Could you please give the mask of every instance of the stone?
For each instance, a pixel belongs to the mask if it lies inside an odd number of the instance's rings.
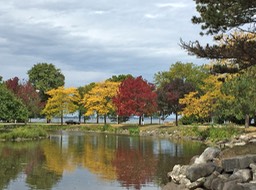
[[[216,171],[214,171],[210,176],[206,177],[206,179],[204,183],[204,187],[207,187],[205,188],[210,189],[211,188],[211,184],[214,178],[215,179],[216,178],[221,174]]]
[[[223,159],[221,164],[225,172],[233,172],[235,168],[236,169],[242,169],[249,168],[250,164],[256,162],[256,155],[247,155],[243,156],[238,156],[236,157]]]
[[[238,180],[232,180],[225,182],[223,186],[223,190],[244,190],[243,186],[242,186],[238,184],[240,182],[239,178]]]
[[[182,165],[184,166],[178,165],[176,165],[174,166],[172,171],[168,173],[168,177],[170,177],[173,181],[175,183],[180,183],[180,181],[181,179],[186,177],[186,171],[188,167],[188,165]]]
[[[242,183],[238,185],[241,185],[243,188],[243,190],[256,190],[256,184],[254,183]]]
[[[250,182],[248,181],[252,180],[252,174],[251,170],[247,169],[242,169],[240,170],[239,170],[233,173],[233,174],[228,178],[232,180],[239,179],[244,183],[245,182]]]
[[[188,167],[186,171],[186,177],[192,182],[196,181],[197,180],[202,177],[206,177],[212,174],[214,171],[216,167],[216,165],[212,163],[203,163],[201,164],[194,164]]]
[[[185,185],[186,187],[187,188],[191,190],[193,190],[202,186],[203,186],[204,182],[205,182],[205,178],[203,177],[204,178],[199,178],[198,180],[194,182],[189,184],[190,185]]]
[[[212,147],[209,147],[205,149],[203,153],[198,157],[200,158],[195,159],[195,164],[206,163],[214,160],[214,158],[216,158],[220,153],[220,149]]]
[[[220,177],[216,177],[218,178],[213,179],[211,184],[211,188],[209,189],[214,190],[223,190],[224,185],[224,181],[226,181]]]

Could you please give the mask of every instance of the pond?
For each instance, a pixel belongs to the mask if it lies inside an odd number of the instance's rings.
[[[168,182],[167,173],[172,170],[173,166],[178,163],[185,164],[195,155],[200,154],[205,148],[201,143],[181,142],[175,143],[168,139],[152,137],[142,137],[119,135],[93,133],[67,132],[62,131],[52,134],[49,139],[33,142],[0,142],[0,189],[16,190],[37,189],[47,190],[49,189],[58,190],[85,189],[89,190],[100,189],[108,190],[133,189],[154,190],[159,189]]]

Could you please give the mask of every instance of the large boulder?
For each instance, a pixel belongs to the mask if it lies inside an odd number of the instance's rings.
[[[209,147],[205,149],[203,153],[199,156],[200,157],[195,159],[195,164],[197,164],[211,162],[220,154],[220,149],[212,147]]]
[[[213,163],[202,163],[200,164],[194,164],[188,167],[186,171],[186,177],[192,182],[193,182],[199,179],[199,178],[206,177],[210,175],[215,171],[216,167],[217,166]]]

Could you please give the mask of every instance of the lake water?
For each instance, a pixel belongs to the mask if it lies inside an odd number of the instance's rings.
[[[32,142],[0,142],[0,189],[21,190],[31,189],[76,190],[84,189],[89,190],[101,189],[108,190],[132,189],[155,190],[159,189],[168,182],[167,173],[172,169],[175,164],[186,164],[193,156],[201,153],[205,147],[199,143],[183,142],[175,143],[170,140],[151,137],[135,137],[119,135],[73,132],[57,132],[51,135],[51,138],[40,141]]]

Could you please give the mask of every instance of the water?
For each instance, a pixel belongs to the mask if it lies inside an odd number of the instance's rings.
[[[184,164],[188,163],[191,157],[202,152],[205,147],[197,143],[175,143],[167,139],[162,139],[150,137],[134,137],[117,135],[73,132],[58,132],[51,135],[50,139],[34,142],[10,142],[0,143],[0,189],[21,190],[31,189],[76,190],[84,189],[91,190],[97,189],[112,190],[131,189],[156,190],[168,182],[167,173],[172,169],[175,164]]]

